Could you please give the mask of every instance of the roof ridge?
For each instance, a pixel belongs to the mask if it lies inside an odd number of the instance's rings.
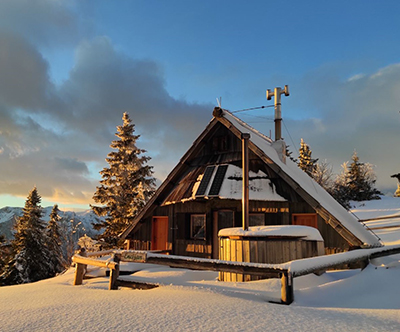
[[[273,143],[273,140],[269,137],[259,131],[251,126],[250,125],[234,115],[234,114],[229,111],[225,109],[221,109],[224,113],[228,113],[230,117],[231,116],[237,121],[244,127],[245,127],[251,131],[267,141],[271,144]]]

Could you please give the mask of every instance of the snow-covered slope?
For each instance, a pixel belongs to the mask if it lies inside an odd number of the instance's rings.
[[[351,211],[361,219],[366,220],[365,223],[382,241],[386,245],[400,244],[400,197],[391,197],[381,196],[381,200],[377,200],[358,202],[351,202],[352,207]]]
[[[161,283],[161,287],[148,290],[121,289],[114,291],[107,290],[109,280],[105,277],[85,280],[83,286],[72,286],[73,270],[55,278],[35,283],[15,286],[0,287],[0,314],[2,331],[155,331],[231,331],[358,331],[398,331],[400,326],[400,289],[392,286],[400,279],[400,268],[388,269],[370,266],[363,271],[353,271],[328,273],[319,277],[311,275],[295,279],[295,301],[290,307],[269,303],[270,300],[278,300],[280,295],[280,281],[276,279],[244,283],[216,282],[217,273],[173,269],[150,265],[130,278],[137,280]]]
[[[4,234],[7,239],[11,239],[13,236],[12,231],[13,225],[16,219],[17,218],[22,215],[22,208],[12,207],[5,207],[1,209],[0,210],[0,234]]]
[[[361,220],[393,216],[400,216],[400,197],[393,197],[381,196],[381,200],[361,201],[363,202],[350,201],[351,208],[351,212],[357,215]]]

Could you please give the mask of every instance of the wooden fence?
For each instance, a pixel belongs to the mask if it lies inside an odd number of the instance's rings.
[[[72,260],[76,265],[75,275],[73,285],[81,285],[83,281],[83,278],[86,272],[87,265],[90,265],[105,268],[110,268],[110,273],[109,290],[119,289],[116,283],[119,273],[119,255],[114,254],[111,256],[111,260],[100,260],[82,256],[80,255],[74,255]],[[103,255],[108,255],[109,253],[108,251]],[[97,255],[92,256],[100,256],[98,252]]]
[[[279,303],[288,305],[292,303],[294,299],[294,292],[293,279],[300,276],[323,271],[327,269],[346,264],[364,262],[365,267],[371,259],[400,253],[400,245],[368,249],[361,249],[343,253],[326,256],[321,256],[297,260],[280,264],[266,264],[226,261],[211,259],[169,255],[165,255],[149,251],[128,250],[114,251],[112,258],[106,261],[75,255],[72,260],[76,263],[76,271],[74,281],[74,285],[81,285],[87,264],[111,269],[110,276],[109,289],[118,289],[119,261],[130,262],[149,263],[196,270],[206,270],[257,275],[274,274],[281,277],[281,300]]]

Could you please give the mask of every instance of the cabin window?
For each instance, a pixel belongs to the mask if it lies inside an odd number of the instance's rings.
[[[191,231],[190,236],[192,239],[199,240],[205,240],[206,238],[206,215],[204,214],[194,214],[196,215],[191,215],[191,228],[190,226]]]
[[[250,214],[249,217],[249,226],[261,226],[265,225],[265,214],[260,213],[258,214]]]

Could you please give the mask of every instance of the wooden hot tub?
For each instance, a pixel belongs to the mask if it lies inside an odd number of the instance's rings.
[[[317,256],[324,255],[324,242],[322,237],[317,229],[305,226],[264,226],[250,227],[246,232],[241,228],[228,228],[220,230],[218,235],[220,245],[219,260],[244,262],[265,263],[277,264],[299,259]],[[276,277],[276,275],[257,276],[237,273],[219,272],[219,279],[222,281],[235,281],[239,282],[263,279],[272,277]]]

